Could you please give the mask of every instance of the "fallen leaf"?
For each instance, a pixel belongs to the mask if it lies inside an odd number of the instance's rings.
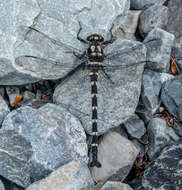
[[[178,73],[178,69],[176,63],[177,58],[175,57],[170,59],[172,59],[171,68],[171,70],[172,74],[177,75]]]
[[[16,97],[13,103],[13,106],[15,106],[23,99],[23,95],[20,95],[16,96]]]

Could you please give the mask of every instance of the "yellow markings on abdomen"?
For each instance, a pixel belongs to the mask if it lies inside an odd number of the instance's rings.
[[[97,119],[92,119],[92,123],[97,123]]]

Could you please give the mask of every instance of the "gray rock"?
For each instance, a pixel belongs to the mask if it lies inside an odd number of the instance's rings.
[[[182,2],[179,0],[173,0],[168,2],[169,14],[169,19],[168,24],[166,30],[169,32],[174,34],[175,36],[175,41],[174,45],[173,54],[177,56],[178,57],[182,55],[182,27],[181,22],[182,18],[182,14],[178,14],[182,9]]]
[[[149,124],[147,128],[148,128],[149,143],[150,141],[148,152],[149,157],[151,160],[156,158],[159,154],[162,149],[166,146],[173,143],[175,141],[179,140],[179,138],[175,133],[172,128],[168,127],[166,121],[162,119],[158,118],[154,118]]]
[[[163,103],[169,112],[178,119],[181,120],[182,120],[182,91],[181,87],[182,83],[182,76],[180,75],[176,77],[175,78],[170,80],[166,82],[162,89],[161,95],[161,99]]]
[[[26,1],[21,0],[19,1],[2,1],[0,7],[1,7],[0,18],[0,42],[1,40],[0,47],[0,70],[4,72],[0,72],[0,85],[26,84],[30,81],[32,82],[37,80],[34,77],[22,72],[19,68],[14,65],[14,48],[19,45],[22,41],[22,37],[18,35],[20,34],[19,33],[21,26],[29,26],[33,24],[34,20],[34,19],[40,12],[40,10],[37,1],[33,0],[24,0]]]
[[[139,14],[140,16],[141,11],[137,11],[131,10],[133,11],[129,10],[127,15],[125,19],[121,18],[118,19],[117,22],[115,21],[116,28],[115,26],[114,31],[114,35],[118,37],[119,38],[130,39],[134,40],[136,39],[135,35],[138,24],[139,18]]]
[[[167,25],[169,15],[168,8],[164,6],[156,4],[152,6],[145,10],[140,14],[139,27],[140,33],[143,37],[147,35],[152,29],[156,27],[164,29]]]
[[[146,44],[147,48],[147,53],[146,58],[147,56],[147,61],[149,61],[146,66],[150,69],[152,70],[156,70],[160,72],[166,72],[169,70],[169,66],[171,51],[174,39],[174,35],[163,30],[159,28],[154,28],[147,36],[144,41],[145,42],[152,40],[151,42]]]
[[[102,190],[132,190],[132,188],[127,184],[119,182],[114,182],[108,181],[108,183],[107,181],[101,189]]]
[[[5,189],[2,190],[23,190],[25,189],[21,187],[10,181],[5,178],[4,179],[1,175],[0,177],[0,181],[2,181],[4,185]],[[0,189],[1,190],[1,187]]]
[[[176,63],[178,68],[180,72],[181,75],[182,73],[182,57],[177,57],[177,62]]]
[[[45,190],[87,190],[94,186],[94,183],[91,177],[90,172],[87,166],[85,165],[81,165],[78,163],[74,161],[73,161],[59,168],[53,172],[47,177],[46,178],[32,184],[25,190],[34,190],[38,189]]]
[[[182,137],[182,123],[181,122],[176,125],[178,126],[174,126],[173,129],[178,136]]]
[[[4,184],[3,184],[1,180],[0,181],[0,190],[5,190]]]
[[[128,138],[128,135],[126,130],[124,126],[124,124],[120,125],[120,126],[113,129],[114,131],[118,133],[122,136],[126,138]]]
[[[127,15],[130,5],[130,0],[116,1],[110,1],[98,0],[90,1],[92,0],[84,1],[79,1],[75,2],[74,0],[70,0],[69,2],[65,1],[56,1],[55,0],[53,4],[52,1],[46,2],[43,0],[38,0],[40,5],[41,11],[41,15],[37,18],[35,27],[41,31],[45,33],[56,40],[58,40],[70,45],[76,48],[84,46],[77,41],[76,36],[77,32],[79,28],[78,21],[82,23],[83,30],[80,35],[85,38],[92,32],[97,32],[104,35],[104,37],[108,36],[109,30],[114,20],[118,17],[124,18],[123,16]],[[49,30],[47,30],[47,26],[49,26]]]
[[[182,181],[181,183],[182,175],[182,164],[181,160],[182,156],[182,142],[181,140],[171,145],[166,147],[162,152],[159,157],[146,168],[142,176],[132,182],[131,186],[136,190],[178,190],[182,189]]]
[[[1,125],[5,117],[10,111],[8,107],[8,106],[0,94],[0,128],[1,126]]]
[[[140,155],[143,156],[144,156],[146,152],[145,148],[146,147],[137,140],[136,139],[132,139],[133,144],[135,144],[135,145],[139,151]]]
[[[7,86],[6,89],[7,94],[9,98],[10,105],[13,106],[14,106],[14,102],[17,96],[20,95],[20,89],[17,87],[15,87]]]
[[[149,125],[148,124],[152,118],[152,115],[148,114],[148,111],[145,106],[141,100],[141,98],[135,112],[143,121],[145,125]]]
[[[138,139],[142,137],[145,134],[146,130],[144,123],[136,114],[134,115],[128,120],[124,123],[124,125],[127,131],[130,136]]]
[[[123,181],[128,174],[135,160],[138,153],[138,151],[134,144],[132,142],[118,134],[118,133],[110,131],[105,135],[104,136],[98,148],[98,160],[102,163],[102,167],[100,168],[91,168],[91,173],[93,178],[96,182],[104,180],[112,176],[114,179],[116,175],[118,178],[121,178],[117,180]],[[112,175],[115,174],[114,176]]]
[[[0,85],[21,85],[29,83],[33,83],[38,81],[41,79],[30,75],[26,73],[23,73],[19,71],[15,68],[13,67],[11,62],[10,61],[6,59],[1,59],[0,57]]]
[[[86,164],[88,162],[87,151],[86,137],[80,122],[66,110],[62,107],[51,104],[47,104],[37,110],[27,106],[11,112],[3,122],[0,137],[0,144],[1,148],[0,155],[0,174],[6,178],[23,187],[25,187],[33,182],[41,179],[59,167],[73,160],[77,160],[78,162]]]
[[[5,90],[4,87],[0,87],[0,94],[3,98],[5,94]]]
[[[34,99],[35,98],[35,94],[29,91],[25,91],[23,95],[23,99],[24,101]]]
[[[137,10],[145,9],[147,7],[151,6],[155,4],[160,5],[165,4],[163,3],[167,0],[131,0],[131,8]]]
[[[166,73],[161,73],[148,70],[145,70],[144,72],[142,86],[141,98],[142,102],[146,109],[147,114],[152,115],[154,114],[159,107],[161,103],[160,96],[160,92],[162,85],[164,82],[173,78],[174,78],[174,76]]]
[[[32,25],[36,16],[40,13],[40,9],[38,4],[37,1],[33,0],[24,0],[26,1],[21,0],[19,1],[14,2],[8,1],[2,1],[1,5],[0,20],[1,25],[0,26],[0,30],[1,30],[7,34],[8,34],[13,37],[16,37],[18,34],[18,28],[19,30],[21,26],[28,26]],[[16,11],[13,10],[17,9],[16,10]]]
[[[112,67],[106,68],[106,72],[110,77],[114,84],[109,81],[107,77],[104,76],[103,72],[99,72],[98,81],[98,129],[99,133],[105,133],[109,129],[117,126],[128,119],[134,112],[138,103],[140,92],[141,79],[143,70],[143,64],[133,66],[129,67],[120,69],[112,69]],[[79,117],[84,127],[89,134],[92,130],[91,119],[91,100],[90,79],[88,75],[88,71],[80,70],[68,78],[56,88],[53,98],[56,103],[64,105],[71,113]],[[118,39],[106,49],[106,53],[121,50],[128,53],[124,54],[118,55],[112,61],[107,63],[107,65],[118,65],[120,62],[123,66],[146,60],[145,58],[146,49],[141,43],[127,40],[122,40]],[[138,46],[135,50],[131,51],[131,47]]]

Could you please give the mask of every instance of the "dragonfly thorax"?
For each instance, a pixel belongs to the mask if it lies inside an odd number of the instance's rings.
[[[87,50],[87,55],[90,62],[101,62],[105,59],[104,58],[103,46],[101,42],[97,41],[93,40],[95,41],[90,42],[89,45],[89,46]]]

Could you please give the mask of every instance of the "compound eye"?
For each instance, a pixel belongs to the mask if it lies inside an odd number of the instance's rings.
[[[93,36],[88,36],[87,39],[87,41],[93,41]]]
[[[101,42],[104,40],[102,36],[100,36],[99,39],[100,43]]]

